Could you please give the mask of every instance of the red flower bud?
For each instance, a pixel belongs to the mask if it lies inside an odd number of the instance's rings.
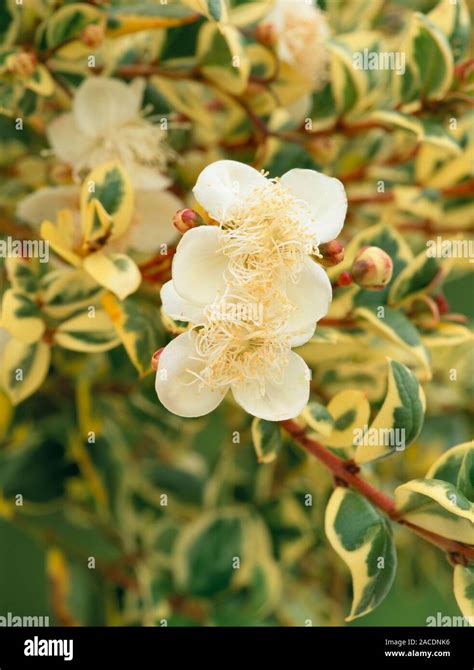
[[[347,271],[343,271],[345,272],[341,272],[337,280],[337,284],[340,286],[346,286],[350,285],[353,281],[353,278],[351,273]]]

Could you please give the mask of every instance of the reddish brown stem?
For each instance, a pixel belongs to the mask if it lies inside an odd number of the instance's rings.
[[[408,528],[414,533],[447,552],[453,561],[466,564],[474,560],[474,547],[457,542],[426,530],[399,517],[393,499],[378,490],[358,475],[359,468],[354,461],[341,459],[315,440],[307,436],[305,430],[295,420],[286,420],[279,423],[296,442],[314,456],[331,471],[338,481],[355,489],[375,506],[382,511],[392,520]]]

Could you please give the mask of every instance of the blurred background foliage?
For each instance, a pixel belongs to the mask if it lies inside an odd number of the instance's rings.
[[[405,454],[369,465],[368,479],[389,494],[407,480],[422,477],[442,452],[472,438],[473,362],[471,327],[474,316],[472,263],[458,258],[441,272],[416,274],[402,307],[388,296],[397,276],[436,235],[473,239],[472,166],[474,131],[470,106],[474,76],[470,51],[469,12],[466,3],[430,0],[321,0],[331,37],[320,49],[330,68],[317,89],[275,56],[275,50],[256,38],[255,26],[262,22],[273,3],[191,0],[185,3],[81,3],[1,0],[0,111],[2,234],[28,236],[28,230],[15,214],[20,199],[41,187],[70,183],[71,176],[49,150],[45,129],[50,119],[69,107],[69,96],[90,72],[86,56],[95,54],[95,72],[123,78],[148,77],[143,105],[154,118],[169,118],[168,143],[180,157],[169,166],[173,192],[187,204],[197,175],[212,160],[227,157],[256,165],[276,177],[292,167],[310,167],[342,179],[349,197],[349,214],[342,238],[346,244],[365,235],[392,255],[407,242],[411,259],[399,263],[390,286],[377,294],[354,286],[338,289],[329,316],[303,354],[313,370],[313,397],[324,404],[345,387],[366,391],[374,413],[382,405],[386,384],[386,354],[410,365],[424,386],[428,401],[423,431]],[[202,419],[182,419],[168,413],[157,402],[147,361],[171,338],[159,316],[159,289],[170,270],[166,257],[144,271],[141,287],[119,307],[132,316],[132,342],[119,333],[110,351],[89,352],[52,345],[49,372],[34,393],[20,402],[5,390],[0,394],[0,615],[49,615],[53,623],[67,625],[343,625],[351,603],[351,576],[325,538],[324,515],[334,482],[326,470],[286,437],[274,461],[258,464],[251,434],[251,418],[229,402]],[[427,616],[460,614],[452,594],[452,569],[441,552],[400,528],[395,529],[400,564],[392,590],[376,611],[347,625],[425,625]],[[415,360],[401,333],[375,335],[367,325],[346,328],[355,308],[392,303],[414,328],[425,360]],[[405,49],[408,74],[351,68],[353,51]],[[26,77],[4,64],[27,44],[36,53],[35,67]],[[92,47],[82,38],[86,26],[106,24],[105,32]],[[354,242],[342,265],[329,270],[332,279],[349,266],[362,242]],[[2,293],[12,284],[2,263]],[[199,18],[180,26],[180,20],[198,12]],[[229,56],[238,53],[240,67],[231,66]],[[22,133],[15,129],[16,118],[25,119]],[[459,372],[455,383],[447,375],[453,367]],[[136,263],[150,262],[146,255],[135,255]],[[231,564],[239,556],[240,570]]]

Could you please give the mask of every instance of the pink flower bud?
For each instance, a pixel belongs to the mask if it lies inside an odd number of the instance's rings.
[[[190,208],[186,208],[177,211],[173,218],[173,224],[178,231],[182,234],[193,228],[203,224],[202,218],[200,216],[197,212]]]
[[[339,241],[335,240],[331,240],[331,241],[320,245],[319,250],[323,257],[318,260],[325,267],[332,267],[337,265],[343,261],[345,252],[343,245]]]
[[[259,24],[256,28],[255,34],[256,40],[262,44],[262,45],[270,47],[276,44],[278,39],[278,33],[276,27],[273,23],[268,22]]]
[[[105,33],[104,29],[102,25],[95,24],[91,24],[86,26],[82,32],[81,37],[82,42],[89,47],[94,48],[99,47],[102,43],[104,39]]]

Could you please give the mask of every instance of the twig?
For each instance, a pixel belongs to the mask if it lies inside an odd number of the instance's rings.
[[[307,436],[305,430],[295,420],[286,420],[279,423],[296,442],[314,456],[330,470],[339,481],[355,489],[375,506],[382,511],[393,521],[408,528],[414,533],[441,549],[447,552],[453,562],[467,564],[474,560],[474,547],[457,542],[426,530],[401,518],[395,506],[393,499],[376,489],[358,475],[359,468],[355,462],[350,460],[345,460],[337,456],[315,440]]]

